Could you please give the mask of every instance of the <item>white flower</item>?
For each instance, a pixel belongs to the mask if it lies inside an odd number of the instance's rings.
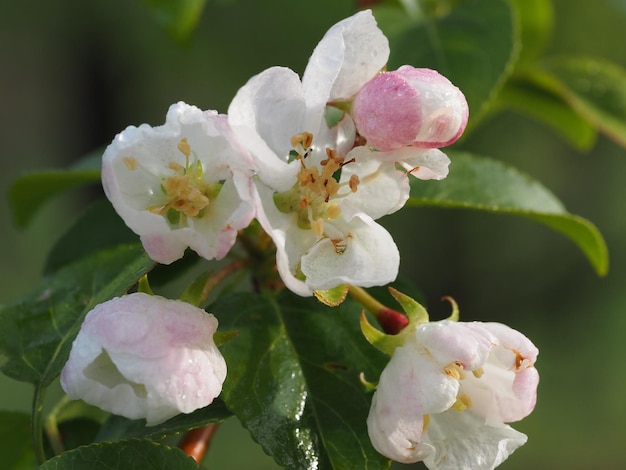
[[[539,377],[534,365],[538,352],[535,346],[522,334],[504,325],[495,323],[459,323],[446,321],[421,324],[406,343],[395,350],[391,360],[381,375],[367,422],[370,438],[375,448],[384,455],[396,461],[407,463],[423,461],[429,469],[493,469],[502,462],[518,447],[526,442],[526,436],[504,423],[519,421],[534,409]]]
[[[253,155],[258,173],[257,190],[257,218],[276,244],[278,270],[287,287],[301,295],[311,295],[312,291],[329,289],[345,283],[363,286],[383,285],[394,280],[398,272],[399,254],[391,235],[374,220],[401,208],[408,197],[409,189],[406,174],[396,169],[394,158],[377,159],[367,147],[354,147],[355,131],[351,118],[346,115],[330,129],[325,120],[327,103],[350,98],[385,65],[389,52],[387,39],[377,27],[371,12],[363,11],[338,23],[330,29],[315,49],[301,81],[296,73],[286,68],[273,67],[252,78],[236,95],[229,108],[229,121],[234,133]]]
[[[140,293],[134,293],[99,304],[88,313],[74,342],[67,362],[61,374],[61,385],[71,399],[81,399],[104,410],[133,419],[145,418],[148,426],[158,424],[180,413],[188,413],[208,405],[219,395],[226,375],[226,364],[212,338],[218,326],[215,317],[198,308],[186,303]]]
[[[145,124],[139,127],[130,126],[116,137],[103,154],[102,181],[105,192],[115,209],[129,227],[138,234],[148,255],[157,262],[168,264],[181,257],[188,246],[207,259],[222,259],[234,244],[238,230],[247,227],[254,215],[251,191],[251,160],[248,154],[239,148],[233,138],[225,116],[180,102],[170,107],[164,125],[153,128]]]

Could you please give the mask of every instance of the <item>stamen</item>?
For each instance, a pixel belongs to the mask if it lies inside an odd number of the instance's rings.
[[[360,180],[358,176],[353,174],[350,178],[349,181],[349,186],[352,193],[353,191],[353,193],[357,191],[358,184],[360,183]]]
[[[457,397],[457,399],[451,408],[452,408],[460,412],[464,411],[466,409],[470,408],[472,405],[471,398],[466,394],[462,394]]]
[[[330,240],[334,247],[335,252],[340,255],[342,254],[346,251],[347,247],[347,243],[342,239],[330,239]]]
[[[458,362],[454,362],[446,366],[445,366],[443,370],[445,374],[457,380],[462,380],[465,376],[465,372],[464,372],[462,364]]]
[[[187,140],[187,138],[182,138],[178,144],[177,146],[179,151],[188,158],[189,157],[191,152],[191,148]]]
[[[480,378],[483,376],[484,372],[483,368],[481,366],[480,368],[473,370],[472,373],[476,378]]]
[[[128,169],[132,171],[136,169],[138,165],[137,161],[135,158],[131,157],[123,157],[123,162]]]

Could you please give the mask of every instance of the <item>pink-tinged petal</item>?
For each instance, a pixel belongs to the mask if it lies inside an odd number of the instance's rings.
[[[358,13],[334,25],[325,35],[315,49],[309,61],[303,77],[303,81],[306,92],[308,106],[316,110],[323,109],[327,102],[342,98],[346,99],[352,97],[364,84],[378,73],[387,63],[389,52],[388,40],[378,28],[371,11],[367,10]]]
[[[527,437],[523,434],[506,425],[494,426],[485,425],[483,421],[466,411],[460,412],[453,408],[443,413],[431,416],[428,428],[424,434],[424,443],[428,443],[435,448],[435,452],[423,461],[430,470],[456,470],[461,469],[484,470],[492,470],[503,462],[512,453],[527,441]]]
[[[442,373],[427,357],[418,353],[410,346],[403,346],[396,349],[391,360],[382,372],[378,386],[373,398],[367,422],[369,435],[373,445],[378,452],[396,461],[407,463],[411,463],[423,460],[434,452],[434,447],[422,441],[425,424],[425,415],[442,412],[447,409],[454,403],[458,389],[458,382]]]
[[[426,148],[437,148],[449,145],[460,137],[466,126],[469,112],[466,100],[462,92],[447,79],[435,71],[428,69],[417,69],[410,66],[402,66],[398,70],[378,75],[368,82],[359,92],[354,101],[352,113],[359,133],[366,138],[369,145],[381,150],[389,150],[410,145]]]
[[[61,374],[62,387],[72,399],[81,399],[107,411],[134,419],[145,418],[148,425],[158,424],[180,413],[188,413],[210,404],[219,393],[226,375],[226,363],[212,340],[217,327],[217,319],[204,311],[186,303],[140,293],[135,293],[99,304],[88,313],[73,344],[68,361]]]
[[[381,150],[387,150],[412,145],[420,131],[423,121],[420,92],[408,84],[402,76],[391,72],[378,75],[365,85],[359,92],[354,101],[352,115],[359,133],[367,139],[367,144]]]
[[[469,325],[488,330],[497,338],[487,363],[483,368],[484,374],[478,379],[471,377],[463,382],[463,387],[468,395],[472,397],[472,411],[481,416],[489,423],[519,421],[532,412],[536,403],[539,375],[534,365],[538,352],[537,348],[521,333],[505,325],[497,323],[481,323],[477,322]]]
[[[444,147],[450,145],[461,136],[467,124],[469,114],[469,110],[464,94],[445,77],[432,69],[416,68],[406,65],[398,68],[397,73],[402,76],[416,89],[420,91],[422,98],[421,102],[423,119],[421,129],[415,139],[415,145],[430,148]]]
[[[301,270],[305,274],[307,285],[314,290],[321,290],[330,289],[342,284],[352,284],[364,287],[378,286],[390,283],[397,277],[399,266],[399,252],[390,234],[381,226],[363,213],[353,219],[339,230],[330,223],[325,225],[325,237],[318,240],[301,259]]]

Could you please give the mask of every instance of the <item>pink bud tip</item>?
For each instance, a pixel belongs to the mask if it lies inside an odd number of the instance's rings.
[[[359,133],[367,139],[367,144],[381,150],[390,150],[410,145],[425,148],[438,148],[452,144],[460,137],[466,126],[469,113],[467,102],[462,92],[446,78],[434,70],[422,68],[420,69],[405,65],[395,71],[379,74],[363,86],[355,98],[352,115]]]

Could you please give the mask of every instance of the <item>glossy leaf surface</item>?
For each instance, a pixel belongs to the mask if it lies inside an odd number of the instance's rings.
[[[359,315],[362,308],[349,299],[336,308],[326,307],[313,298],[301,298],[286,292],[274,299],[252,295],[239,295],[221,299],[210,310],[220,318],[220,328],[239,330],[239,335],[223,347],[222,351],[229,365],[229,373],[225,382],[222,397],[255,439],[281,465],[287,468],[341,469],[345,468],[374,469],[388,468],[389,462],[372,448],[367,434],[366,423],[371,397],[359,380],[359,373],[364,372],[367,379],[376,380],[386,361],[384,356],[370,346],[359,332]]]
[[[568,213],[560,201],[540,183],[514,169],[499,162],[465,153],[448,152],[452,160],[451,171],[448,177],[441,181],[412,180],[411,195],[407,205],[412,206],[430,206],[472,209],[524,217],[541,223],[561,233],[571,239],[584,253],[599,275],[604,275],[608,270],[608,253],[605,241],[595,226],[590,222],[580,217]]]
[[[58,376],[68,356],[72,341],[78,330],[86,313],[97,304],[122,294],[153,266],[153,261],[148,258],[140,244],[119,246],[115,248],[101,251],[79,260],[61,269],[52,276],[46,279],[31,293],[15,303],[0,309],[0,318],[3,326],[0,330],[0,351],[9,359],[2,366],[2,372],[15,379],[45,386]]]
[[[76,449],[62,454],[45,462],[39,469],[44,470],[82,470],[88,468],[92,470],[107,470],[121,468],[129,470],[142,470],[154,468],[159,468],[175,470],[197,470],[198,466],[194,460],[185,454],[182,450],[159,444],[151,440],[133,440],[103,443],[80,447]]]
[[[60,170],[45,170],[25,174],[14,180],[9,189],[9,199],[14,219],[19,227],[23,227],[27,225],[41,207],[49,200],[69,190],[93,183],[100,183],[100,151],[96,151],[83,159],[72,168]]]

